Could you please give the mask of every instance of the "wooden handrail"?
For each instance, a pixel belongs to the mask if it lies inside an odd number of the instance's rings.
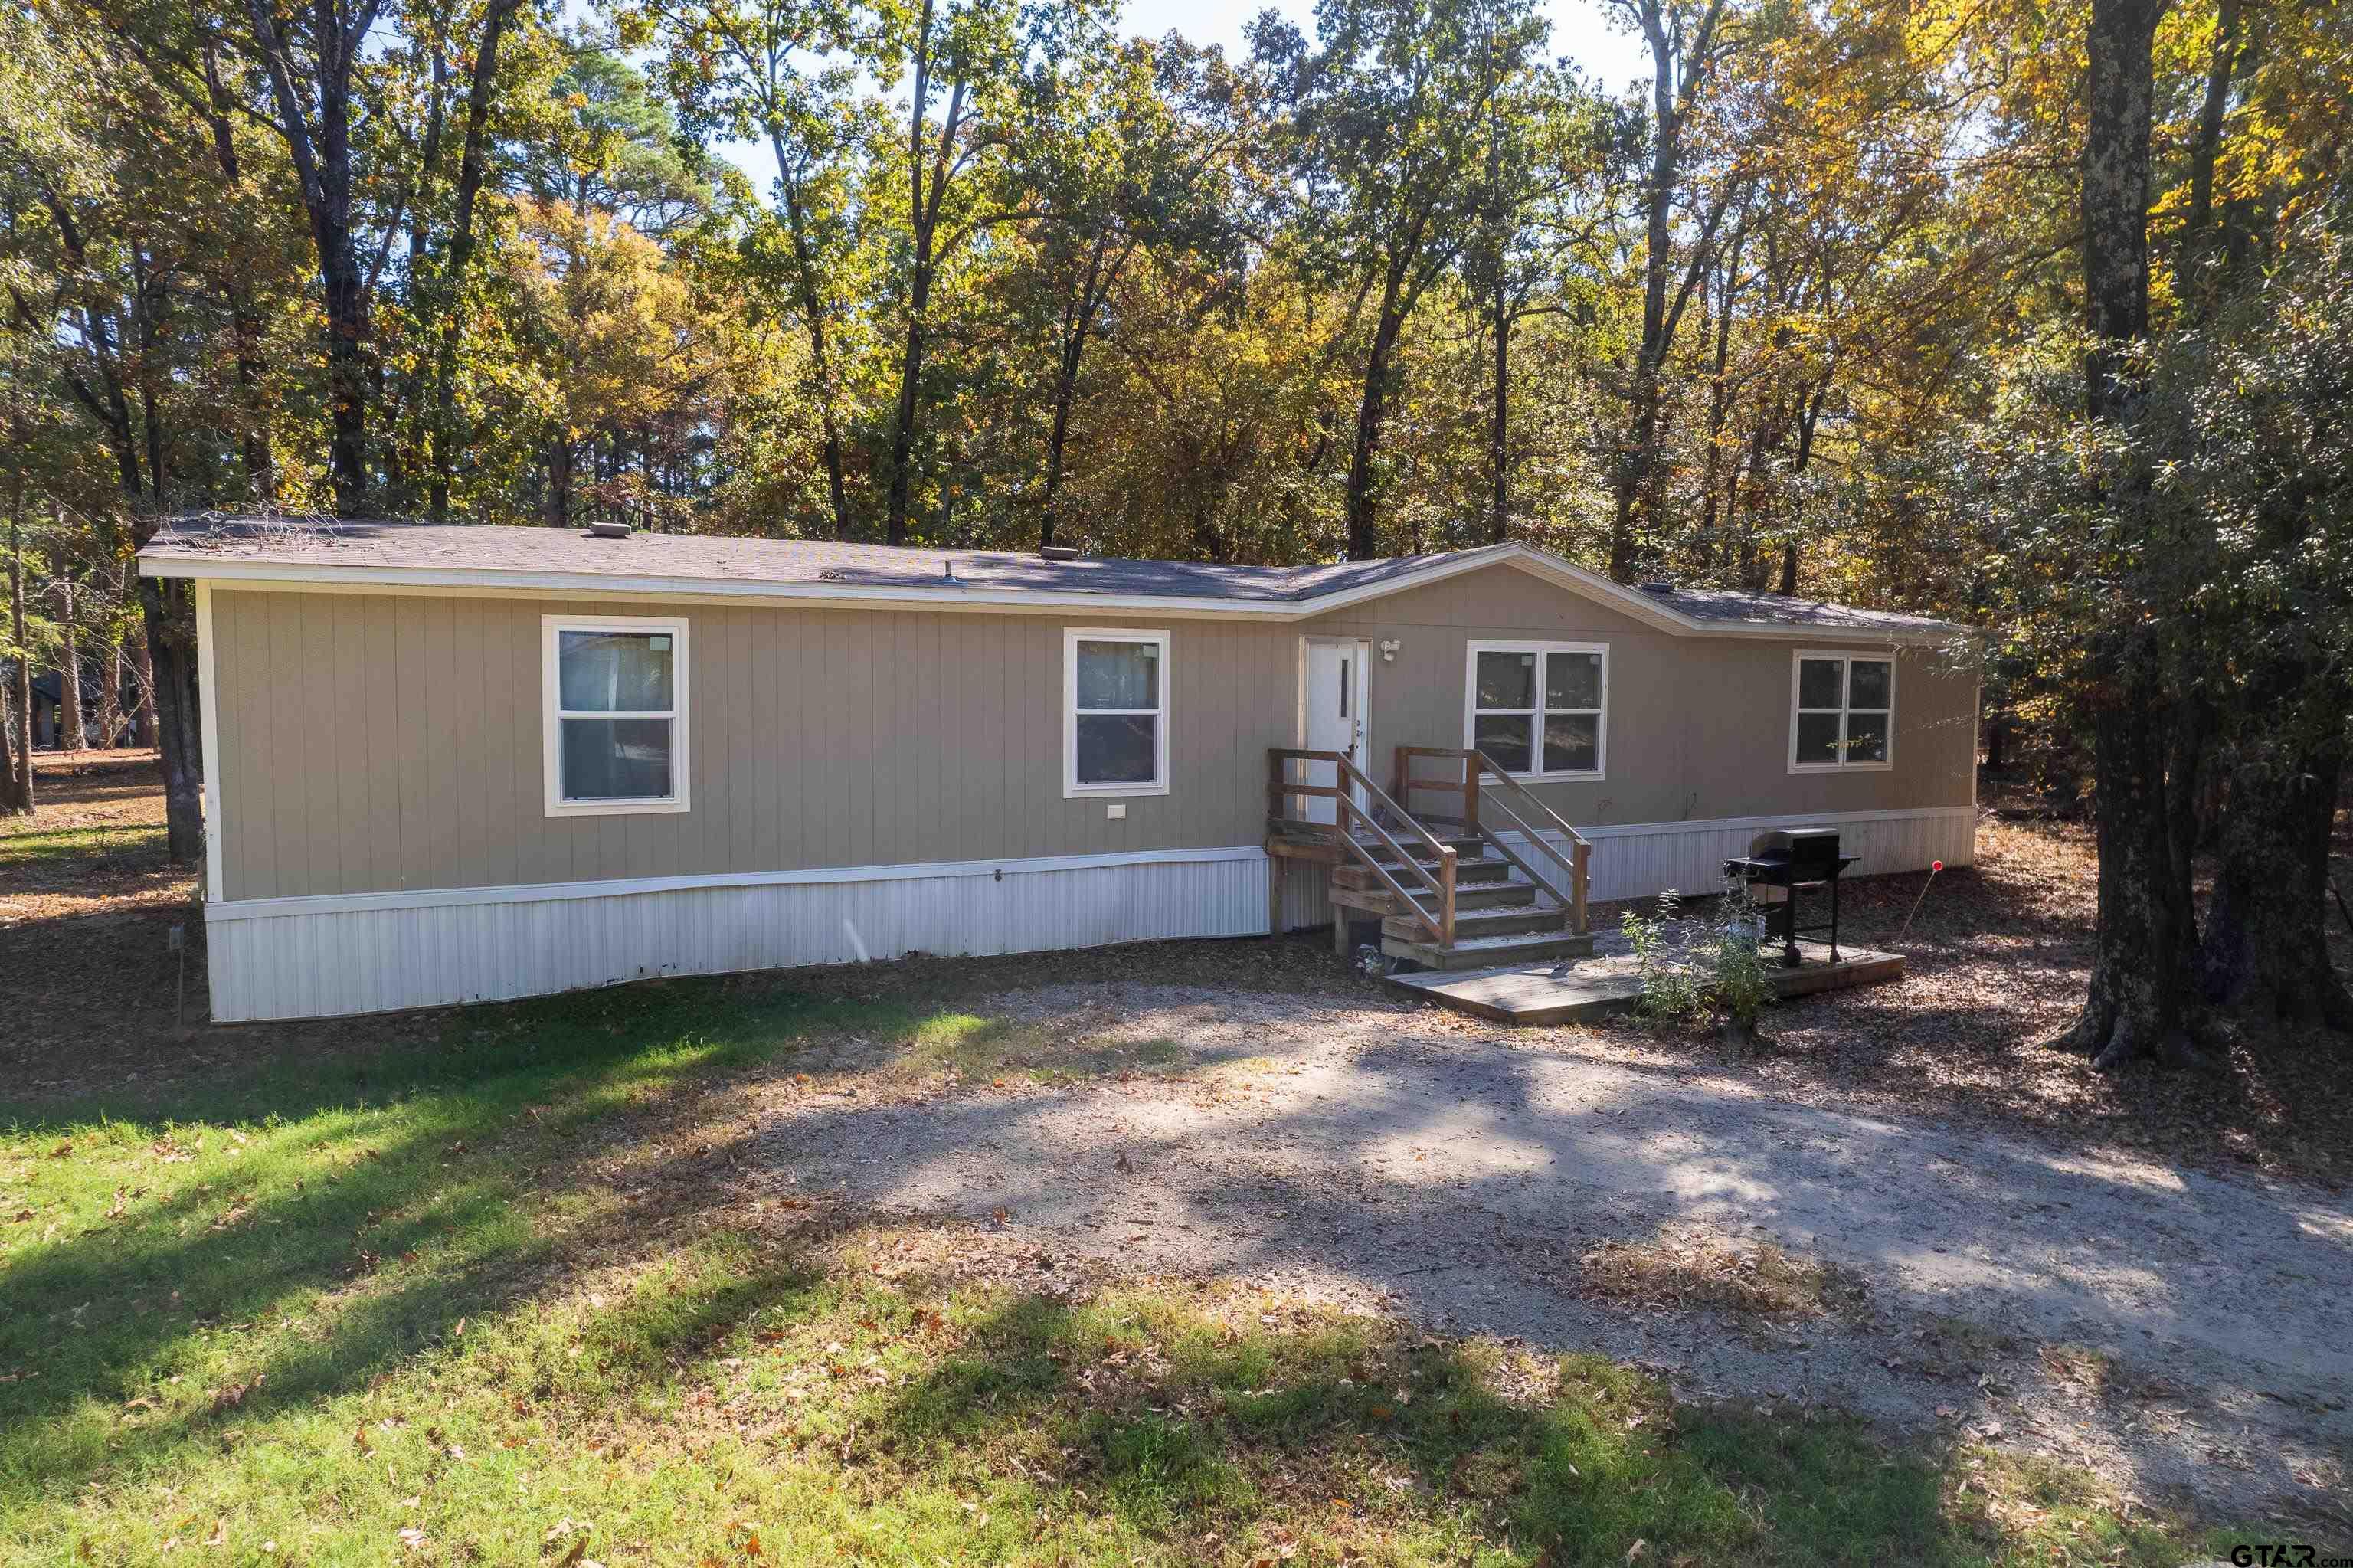
[[[1339,845],[1367,868],[1406,906],[1440,946],[1451,946],[1455,937],[1457,852],[1432,834],[1362,772],[1346,754],[1334,751],[1269,747],[1270,820],[1281,821],[1287,818],[1282,803],[1290,794],[1335,800],[1335,833]],[[1351,821],[1363,821],[1401,864],[1411,868],[1429,886],[1438,907],[1431,911],[1356,839]],[[1436,854],[1436,870],[1412,858],[1378,820],[1377,811],[1384,807]],[[1335,783],[1329,786],[1293,783],[1287,776],[1288,762],[1329,762],[1335,767]],[[1369,810],[1356,806],[1350,782],[1360,788],[1374,809]]]
[[[1463,825],[1527,874],[1533,882],[1572,910],[1578,935],[1589,932],[1588,906],[1591,842],[1481,748],[1397,747],[1394,777],[1398,798],[1408,798],[1414,789],[1451,791],[1463,796]],[[1501,836],[1480,821],[1483,778],[1488,775],[1567,839],[1569,851],[1565,854],[1500,797],[1493,801],[1527,842],[1552,857],[1567,874],[1570,891],[1567,895],[1503,842]],[[1463,770],[1461,779],[1416,779],[1411,776],[1411,758],[1432,757],[1458,762]]]
[[[1481,835],[1493,841],[1498,852],[1522,868],[1538,886],[1554,896],[1564,908],[1569,906],[1571,899],[1544,876],[1526,865],[1508,846],[1501,842],[1499,835],[1482,827]],[[1489,801],[1489,810],[1501,813],[1511,828],[1516,830],[1522,838],[1533,842],[1539,840],[1539,834],[1502,799]]]

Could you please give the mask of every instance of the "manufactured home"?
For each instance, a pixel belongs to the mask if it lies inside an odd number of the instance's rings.
[[[1562,950],[1584,925],[1586,901],[1709,889],[1761,826],[1836,825],[1862,875],[1971,860],[1978,686],[1947,623],[1792,599],[1616,583],[1519,544],[1402,559],[1278,567],[551,529],[206,518],[181,522],[142,550],[142,571],[195,582],[208,824],[205,895],[214,1016],[224,1021],[322,1016],[522,996],[649,977],[939,954],[999,954],[1167,938],[1241,937],[1379,916],[1387,951],[1441,965]]]

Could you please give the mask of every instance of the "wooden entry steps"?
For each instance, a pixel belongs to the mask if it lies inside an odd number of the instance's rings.
[[[1567,847],[1545,842],[1526,820],[1504,806],[1501,812],[1520,832],[1523,855],[1479,818],[1480,776],[1495,769],[1492,759],[1476,750],[1398,747],[1392,795],[1370,781],[1345,754],[1280,748],[1270,750],[1268,851],[1278,867],[1270,927],[1281,924],[1279,872],[1287,860],[1328,865],[1335,950],[1345,959],[1354,952],[1352,916],[1379,919],[1381,951],[1389,959],[1445,971],[1580,957],[1591,951],[1585,910],[1587,842],[1530,798],[1523,809],[1553,825]],[[1416,790],[1440,790],[1454,796],[1461,815],[1417,819],[1399,802]],[[1332,821],[1319,822],[1288,814],[1293,798],[1331,801]],[[1411,768],[1416,759],[1448,758],[1457,770],[1451,779],[1416,778]],[[1333,782],[1320,785],[1292,777],[1293,763],[1328,766]],[[1541,871],[1528,856],[1550,856],[1558,865]],[[1523,787],[1506,779],[1502,789],[1524,794]]]
[[[1335,866],[1329,897],[1337,920],[1379,917],[1382,950],[1390,958],[1408,959],[1427,969],[1445,970],[1581,956],[1591,951],[1592,938],[1565,929],[1565,910],[1542,903],[1529,885],[1509,881],[1510,863],[1496,856],[1457,859],[1455,941],[1451,947],[1434,942],[1395,896],[1378,885],[1362,886],[1372,878],[1361,867]],[[1335,946],[1345,956],[1353,949],[1354,937],[1335,935]]]
[[[1570,970],[1556,976],[1553,965],[1529,963],[1474,970],[1392,975],[1389,982],[1452,1009],[1509,1024],[1545,1025],[1586,1021],[1631,1010],[1641,997],[1640,979],[1622,973],[1595,974]],[[1785,998],[1899,980],[1905,970],[1901,954],[1842,947],[1839,961],[1832,963],[1825,945],[1800,941],[1801,967],[1769,970],[1777,995]]]

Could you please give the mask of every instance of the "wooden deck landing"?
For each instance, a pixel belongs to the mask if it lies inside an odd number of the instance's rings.
[[[1551,963],[1542,963],[1463,973],[1435,971],[1390,976],[1391,982],[1459,1011],[1504,1022],[1540,1025],[1587,1020],[1630,1010],[1640,997],[1640,979],[1622,973],[1585,973],[1573,969],[1555,979]],[[1902,978],[1905,960],[1898,954],[1842,946],[1839,963],[1831,964],[1825,945],[1800,941],[1801,967],[1770,970],[1777,992],[1783,998],[1892,981]]]

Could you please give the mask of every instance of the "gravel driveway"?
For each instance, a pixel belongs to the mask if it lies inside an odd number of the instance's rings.
[[[1736,1073],[1679,1073],[1522,1044],[1414,1007],[1323,1007],[1293,998],[1140,986],[1020,992],[990,1007],[1068,1037],[1182,1048],[1183,1071],[1050,1088],[968,1089],[884,1104],[853,1092],[803,1096],[763,1117],[765,1183],[903,1213],[987,1221],[999,1209],[1050,1257],[1097,1259],[1123,1271],[1232,1276],[1439,1327],[1635,1360],[1672,1376],[1681,1393],[1829,1404],[1909,1426],[1956,1431],[2087,1463],[2150,1500],[2175,1488],[2250,1523],[2330,1506],[2353,1442],[2353,1203],[2299,1187],[2045,1147],[1928,1122],[1900,1124],[1793,1105],[1747,1088]],[[1580,1295],[1579,1256],[1599,1244],[1694,1234],[1766,1242],[1862,1276],[1870,1305],[1859,1315],[1776,1323],[1701,1311],[1641,1309]],[[2088,1376],[2086,1349],[2114,1359]]]

